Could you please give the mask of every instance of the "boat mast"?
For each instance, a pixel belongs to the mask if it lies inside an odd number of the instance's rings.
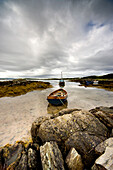
[[[62,72],[61,73],[61,79],[63,79]]]

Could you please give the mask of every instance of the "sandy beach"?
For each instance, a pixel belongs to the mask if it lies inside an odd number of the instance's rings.
[[[26,93],[28,94],[16,97],[5,97],[0,99],[0,146],[1,146],[7,143],[13,143],[18,140],[20,140],[27,136],[28,135],[29,137],[29,132],[32,123],[37,117],[46,115],[47,117],[47,108],[45,107],[45,103],[47,106],[46,96],[42,93],[39,92],[41,91],[33,91],[35,92]],[[41,94],[41,97],[40,95]]]
[[[30,131],[31,125],[36,118],[40,116],[50,116],[50,114],[48,114],[48,103],[46,99],[48,94],[53,91],[53,90],[58,88],[58,83],[57,81],[53,83],[54,87],[55,88],[46,89],[41,91],[37,90],[32,92],[27,93],[27,94],[15,97],[6,97],[0,98],[0,146],[2,146],[8,143],[13,143],[18,140],[22,140],[27,138],[30,134]],[[80,87],[75,83],[70,82],[66,82],[65,90],[66,89],[68,93],[68,102],[67,107],[70,108],[78,108],[88,110],[98,106],[111,106],[113,105],[112,100],[113,102],[113,92],[109,92],[104,90],[93,88],[88,88]],[[50,112],[50,107],[49,110]]]

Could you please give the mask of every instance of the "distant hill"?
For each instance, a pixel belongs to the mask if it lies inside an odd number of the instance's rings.
[[[100,76],[89,76],[81,78],[82,79],[113,79],[113,73],[109,74]]]
[[[104,75],[102,76],[98,76],[104,79],[113,79],[113,74],[112,73],[110,74]]]

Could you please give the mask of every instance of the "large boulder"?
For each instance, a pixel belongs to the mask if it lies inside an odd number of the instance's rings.
[[[94,166],[93,165],[92,170],[99,170],[97,169],[101,170],[105,169],[108,170],[112,170],[113,168],[113,138],[110,138],[100,144],[95,148],[97,153],[101,155],[98,159],[96,159]]]
[[[33,140],[34,139],[40,138],[43,144],[44,143],[50,141],[56,141],[61,148],[61,150],[64,149],[63,154],[66,156],[67,152],[72,148],[70,147],[74,147],[82,157],[84,162],[86,166],[90,166],[93,163],[96,156],[94,148],[108,137],[109,131],[105,125],[98,120],[100,119],[97,118],[91,113],[87,111],[72,111],[71,114],[69,110],[69,114],[65,114],[61,116],[54,118],[45,119],[39,126],[35,126],[35,130],[34,129],[34,125],[32,125],[32,131],[30,132],[36,131],[34,132],[36,133],[32,133]],[[36,122],[35,120],[35,124],[38,124],[39,121],[38,118]]]
[[[64,163],[61,152],[60,151],[56,142],[50,141],[52,142],[47,142],[42,146],[40,148],[40,152],[42,164],[43,170],[53,170],[51,169],[56,170],[64,170]]]
[[[108,130],[95,116],[90,113],[86,111],[75,111],[70,114],[68,114],[54,118],[55,119],[50,119],[43,121],[39,128],[38,127],[34,136],[32,132],[32,136],[35,138],[39,137],[40,139],[41,137],[42,142],[51,141],[51,140],[56,141],[59,143],[63,141],[63,142],[65,141],[76,132],[81,131],[85,131],[91,134],[99,137],[103,139],[103,140],[106,139],[106,138],[108,134]],[[32,126],[32,130],[33,132],[33,128]]]

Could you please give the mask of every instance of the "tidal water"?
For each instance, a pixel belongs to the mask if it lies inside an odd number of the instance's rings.
[[[66,82],[66,84],[64,88],[67,92],[68,94],[68,102],[63,106],[57,107],[48,105],[47,96],[48,95],[53,91],[59,88],[57,79],[52,81],[50,81],[53,86],[53,88],[46,89],[41,91],[37,90],[32,92],[27,93],[27,94],[15,97],[6,97],[0,98],[0,146],[2,146],[6,144],[7,143],[13,143],[18,140],[22,140],[28,136],[29,136],[32,123],[37,117],[42,116],[50,116],[51,112],[53,114],[64,108],[75,108],[88,110],[94,108],[98,106],[113,106],[113,92],[107,91],[102,89],[94,88],[88,87],[90,88],[86,88],[82,86],[79,86],[79,84],[74,82]]]
[[[67,107],[70,108],[77,108],[89,110],[89,109],[99,106],[113,106],[113,92],[104,90],[105,89],[101,89],[92,87],[87,87],[87,88],[83,86],[79,86],[79,83],[71,82],[66,81],[66,86],[63,88],[67,91],[68,95],[68,103]],[[54,86],[53,91],[54,90],[59,88],[58,83],[58,81],[53,81],[52,83]],[[48,92],[48,93],[53,90],[50,90],[52,89],[47,89],[46,92]]]

